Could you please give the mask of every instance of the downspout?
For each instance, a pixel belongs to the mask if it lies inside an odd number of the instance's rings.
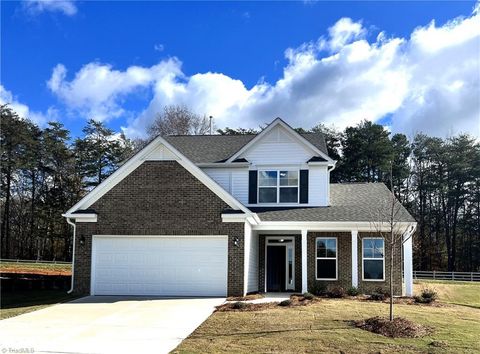
[[[333,171],[336,167],[336,160],[335,163],[329,169],[327,166],[328,176],[328,186],[327,184],[328,192],[328,196],[327,194],[328,200],[328,206],[330,206],[330,175],[331,171]]]
[[[70,290],[68,290],[67,294],[71,294],[73,292],[74,284],[74,278],[75,252],[76,244],[75,246],[76,238],[76,224],[73,222],[72,222],[70,218],[67,218],[67,223],[73,226],[73,241],[72,260],[72,266],[71,285]]]

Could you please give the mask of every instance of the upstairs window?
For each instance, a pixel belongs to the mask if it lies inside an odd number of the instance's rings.
[[[363,238],[362,242],[363,244],[363,279],[370,281],[383,281],[384,279],[385,262],[384,253],[384,242],[383,238]]]
[[[263,170],[258,172],[258,203],[298,203],[299,193],[299,174],[298,170],[292,171]]]

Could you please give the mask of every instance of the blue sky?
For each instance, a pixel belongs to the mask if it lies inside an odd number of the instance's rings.
[[[97,117],[119,132],[122,128],[129,136],[141,135],[156,113],[166,104],[185,104],[201,114],[214,115],[217,126],[257,126],[280,115],[293,125],[308,127],[320,122],[343,128],[364,118],[387,124],[393,130],[411,135],[420,131],[444,137],[464,130],[480,137],[479,50],[479,17],[475,1],[440,2],[159,2],[88,2],[61,1],[1,2],[1,100],[12,104],[19,112],[42,124],[51,118],[62,122],[77,136],[88,117]]]

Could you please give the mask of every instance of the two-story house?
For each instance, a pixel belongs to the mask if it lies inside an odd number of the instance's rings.
[[[74,228],[74,255],[73,292],[96,295],[216,296],[241,295],[252,292],[304,292],[317,283],[323,282],[329,286],[356,287],[366,293],[388,285],[389,248],[378,232],[389,227],[385,220],[378,220],[379,211],[391,197],[389,190],[380,183],[330,184],[330,174],[336,163],[328,156],[324,136],[320,134],[299,134],[278,117],[259,134],[231,136],[214,135],[157,137],[63,215]],[[412,240],[410,236],[416,225],[415,220],[401,206],[396,216],[396,229],[406,240],[395,249],[394,293],[412,295]]]

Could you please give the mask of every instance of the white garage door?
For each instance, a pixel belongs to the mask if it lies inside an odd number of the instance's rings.
[[[227,266],[228,244],[226,236],[119,236],[94,236],[92,244],[92,272],[91,291],[92,295],[148,295],[171,296],[226,296],[227,288]]]

